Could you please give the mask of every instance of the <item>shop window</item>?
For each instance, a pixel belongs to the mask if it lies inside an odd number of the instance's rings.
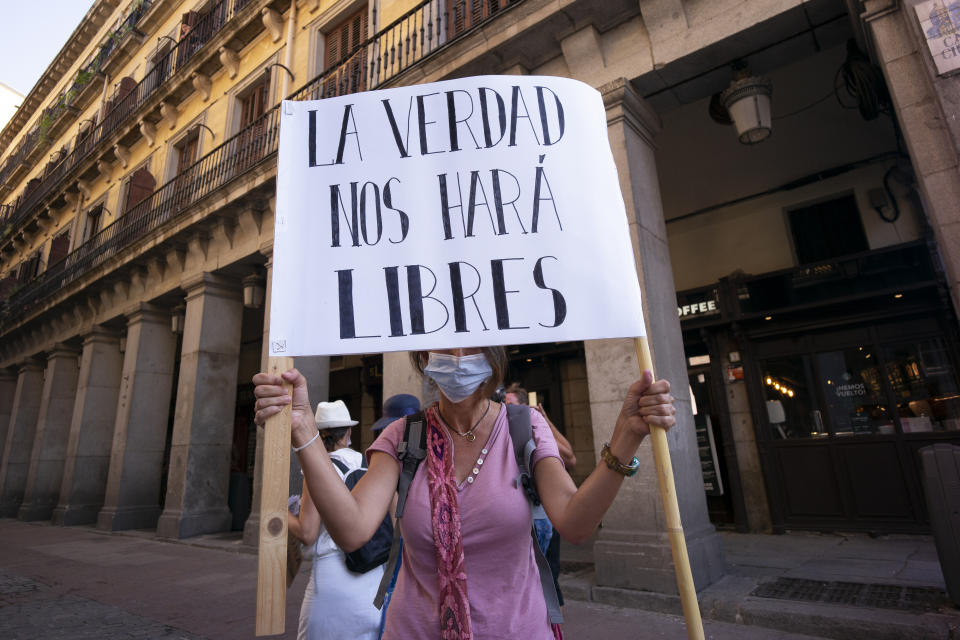
[[[798,262],[804,264],[822,261],[866,251],[869,249],[854,195],[848,195],[843,197],[791,210],[788,213],[791,232]]]
[[[59,262],[65,258],[69,251],[70,241],[69,230],[65,230],[54,238],[51,242],[47,264],[51,266]]]
[[[809,356],[791,356],[766,360],[762,363],[764,396],[769,426],[769,438],[776,439],[811,438],[823,437],[828,435],[815,399],[811,383]]]
[[[889,410],[882,386],[882,369],[877,357],[869,346],[860,346],[852,348],[816,354],[816,370],[824,400],[824,408],[834,435],[841,436],[872,434],[891,434],[895,432],[893,416]]]
[[[152,195],[156,187],[156,182],[154,178],[147,167],[141,167],[132,174],[127,184],[125,203],[121,213],[125,214]]]
[[[93,207],[87,212],[83,235],[82,236],[82,242],[85,243],[98,233],[101,227],[103,220],[103,206],[102,203]]]
[[[896,401],[902,432],[909,433],[960,430],[960,396],[955,371],[950,359],[945,341],[940,338],[932,338],[885,347],[886,373]]]

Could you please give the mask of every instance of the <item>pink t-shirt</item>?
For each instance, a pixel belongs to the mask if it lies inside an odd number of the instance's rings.
[[[478,640],[517,638],[528,640],[553,640],[532,546],[530,506],[521,489],[515,488],[513,482],[519,473],[511,442],[505,407],[501,407],[486,447],[488,451],[473,484],[464,481],[459,487],[458,494],[464,555],[473,634]],[[403,540],[402,567],[388,609],[384,640],[408,640],[439,637],[438,588],[437,569],[432,531],[425,459],[412,482],[401,524]],[[547,424],[537,411],[531,409],[531,420],[537,445],[533,458],[533,465],[546,457],[560,458],[556,442]],[[403,436],[404,420],[400,419],[388,425],[368,450],[387,453],[396,459],[397,447]]]

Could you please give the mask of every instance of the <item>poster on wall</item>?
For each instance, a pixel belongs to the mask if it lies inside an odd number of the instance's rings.
[[[937,68],[937,74],[942,75],[960,69],[960,0],[929,0],[913,5],[929,50]]]
[[[270,322],[271,356],[345,354],[643,336],[644,326],[634,256],[617,173],[607,137],[606,113],[599,93],[585,84],[565,78],[488,76],[368,92],[316,101],[284,101],[281,119]]]

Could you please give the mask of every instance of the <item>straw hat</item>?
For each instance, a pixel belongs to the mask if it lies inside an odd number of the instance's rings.
[[[342,427],[349,427],[359,424],[356,420],[351,419],[348,408],[342,400],[338,400],[333,402],[320,402],[317,407],[315,417],[318,429],[326,429]]]

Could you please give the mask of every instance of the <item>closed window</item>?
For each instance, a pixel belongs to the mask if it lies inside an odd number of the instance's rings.
[[[54,238],[51,243],[48,259],[48,266],[52,266],[65,258],[69,251],[70,239],[69,230],[65,230]]]
[[[326,32],[325,37],[324,58],[322,67],[330,72],[324,83],[324,97],[344,95],[364,90],[366,86],[366,67],[367,53],[366,48],[357,48],[368,39],[368,10],[366,5]]]
[[[90,240],[100,230],[103,220],[103,204],[98,204],[91,208],[87,213],[82,240],[84,243]]]
[[[804,264],[823,261],[869,250],[869,248],[854,195],[846,196],[791,210],[788,215],[798,262]]]
[[[127,185],[125,203],[121,213],[125,214],[153,194],[156,185],[156,181],[150,172],[147,167],[141,167],[132,174]]]

